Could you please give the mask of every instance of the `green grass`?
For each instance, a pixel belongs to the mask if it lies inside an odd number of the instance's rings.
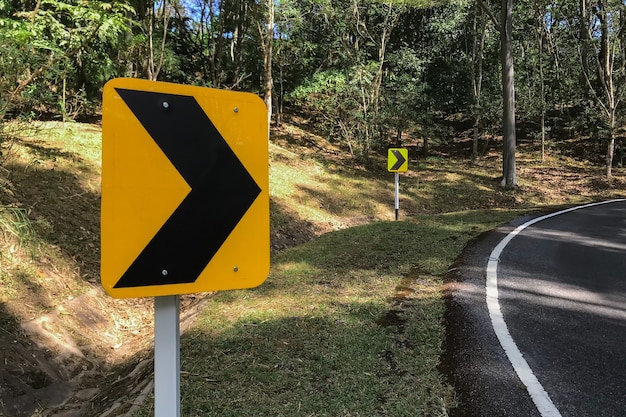
[[[15,240],[19,243],[27,242],[33,239],[34,232],[26,209],[22,208],[5,205],[6,206],[0,206],[0,233],[2,233],[5,241],[11,241]]]
[[[46,312],[53,305],[58,305],[65,299],[79,295],[88,289],[84,279],[98,276],[99,195],[101,134],[98,126],[74,123],[38,122],[28,124],[21,122],[7,122],[4,127],[10,132],[10,143],[0,167],[0,279],[4,285],[0,300],[11,303],[12,311],[32,317],[34,313]]]
[[[65,158],[76,163],[80,166],[86,161],[90,167],[94,166],[99,167],[101,163],[101,130],[100,126],[71,122],[32,122],[27,130],[23,130],[20,135],[22,137],[29,137],[48,148],[58,147],[59,149],[53,150],[52,155],[56,158]]]
[[[280,252],[273,257],[271,273],[266,282],[255,290],[225,292],[217,294],[196,325],[182,340],[182,409],[185,416],[369,416],[381,415],[404,416],[445,416],[455,402],[452,388],[445,383],[438,369],[444,330],[442,321],[444,306],[441,294],[442,277],[469,239],[517,215],[501,211],[476,211],[414,218],[398,222],[378,222],[326,234],[308,243]],[[139,416],[152,415],[149,402]]]
[[[182,415],[189,416],[445,416],[456,404],[454,392],[438,370],[444,336],[442,282],[447,271],[470,240],[503,223],[539,210],[623,195],[625,187],[606,187],[594,169],[562,155],[551,156],[544,165],[537,162],[536,151],[519,152],[520,189],[502,190],[493,178],[499,173],[498,158],[491,154],[474,166],[464,159],[438,156],[414,162],[400,180],[400,221],[393,221],[393,174],[387,173],[384,155],[372,158],[381,169],[364,170],[323,139],[290,125],[274,133],[270,146],[271,270],[266,282],[256,289],[216,293],[182,341]],[[2,300],[10,309],[0,319],[18,321],[17,308],[33,302],[41,312],[90,287],[84,281],[97,282],[98,272],[100,131],[97,126],[74,123],[45,123],[13,142],[15,155],[8,163],[10,188],[0,188],[0,206],[16,209],[0,209],[0,232]],[[41,247],[37,257],[16,257],[8,269],[5,260],[12,243],[27,241],[29,247]],[[103,407],[120,393],[131,392],[135,388],[98,381]],[[135,417],[152,416],[152,399],[140,405]],[[625,169],[616,169],[616,184],[624,184]],[[106,381],[123,380],[124,372],[113,371]],[[102,298],[110,315],[120,306]],[[129,408],[135,398],[118,399]],[[116,369],[133,369],[132,360]],[[126,321],[135,318],[120,310]]]

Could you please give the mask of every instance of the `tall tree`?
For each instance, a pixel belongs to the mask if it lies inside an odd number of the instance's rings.
[[[151,2],[147,15],[146,27],[148,36],[148,56],[146,68],[147,72],[147,76],[149,80],[157,80],[159,74],[163,65],[165,53],[168,30],[168,26],[170,18],[170,9],[167,0],[160,0],[160,2],[155,1]],[[159,21],[161,30],[160,39],[158,49],[155,45],[155,39],[154,32],[157,27],[157,20]]]
[[[267,109],[268,126],[271,122],[273,102],[272,100],[273,90],[273,74],[272,69],[273,47],[275,32],[275,9],[274,0],[264,0],[264,9],[260,16],[265,16],[264,21],[257,19],[257,28],[259,36],[263,60],[263,85],[264,99]]]
[[[499,21],[487,6],[483,0],[477,0],[479,4],[488,14],[500,33],[500,56],[502,75],[502,90],[503,106],[502,117],[503,149],[502,172],[501,186],[506,187],[512,187],[517,185],[516,170],[516,133],[515,100],[514,71],[512,34],[513,0],[501,0],[501,16]]]
[[[544,58],[543,47],[547,32],[544,19],[545,13],[541,8],[539,2],[536,0],[534,2],[535,17],[537,25],[535,30],[536,36],[537,49],[538,59],[537,66],[539,77],[540,92],[539,101],[540,123],[541,153],[541,162],[545,161],[546,126],[545,124],[546,112],[545,84],[544,63]]]
[[[597,0],[592,3],[588,0],[580,0],[580,54],[583,73],[587,85],[596,103],[601,109],[602,118],[606,126],[606,176],[610,179],[612,175],[612,169],[615,145],[615,135],[617,114],[624,92],[624,61],[623,50],[620,43],[624,35],[625,26],[623,21],[625,8],[623,2],[615,3],[605,0]]]
[[[476,163],[478,156],[478,145],[480,134],[480,130],[483,112],[482,105],[483,70],[485,43],[487,34],[487,16],[483,9],[476,3],[474,9],[472,22],[471,39],[472,46],[471,47],[470,57],[472,81],[472,89],[473,103],[472,110],[474,121],[472,143],[472,162]]]
[[[515,107],[514,67],[513,58],[512,33],[512,22],[513,0],[501,0],[501,53],[502,75],[503,101],[503,174],[501,185],[505,187],[511,187],[517,185],[516,172],[516,130]]]
[[[132,56],[131,60],[134,64],[136,74],[151,80],[157,80],[164,64],[167,51],[167,41],[169,24],[172,9],[174,5],[169,3],[173,0],[132,0],[132,4],[137,13],[137,23],[134,27],[137,32],[133,38],[131,50]]]

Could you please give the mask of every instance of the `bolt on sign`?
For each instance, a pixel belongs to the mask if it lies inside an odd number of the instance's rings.
[[[268,127],[266,106],[258,95],[144,80],[119,78],[110,81],[104,86],[102,134],[101,279],[104,289],[116,298],[149,297],[255,287],[265,280],[269,271]]]

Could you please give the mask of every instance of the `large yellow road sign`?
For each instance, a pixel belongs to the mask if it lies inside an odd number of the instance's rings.
[[[263,283],[269,271],[268,127],[266,106],[260,98],[252,94],[134,79],[114,79],[105,84],[103,100],[102,191],[101,234],[101,283],[109,294],[119,298],[160,296],[253,287]]]

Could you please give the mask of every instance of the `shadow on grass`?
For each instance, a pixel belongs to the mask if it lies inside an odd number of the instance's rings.
[[[182,402],[183,414],[211,416],[272,415],[296,416],[307,415],[430,415],[435,408],[441,409],[449,398],[435,400],[431,395],[432,381],[425,381],[434,371],[422,357],[432,348],[431,341],[417,340],[411,337],[411,329],[401,338],[395,329],[377,324],[375,319],[384,315],[384,306],[373,303],[352,302],[332,305],[325,309],[316,310],[305,316],[268,317],[267,313],[249,314],[222,331],[210,330],[210,323],[198,326],[182,340],[182,370],[186,376],[182,382],[183,398]]]
[[[96,175],[88,163],[76,154],[52,147],[48,148],[38,143],[14,139],[16,145],[29,152],[29,163],[9,159],[4,165],[11,187],[0,192],[0,204],[20,208],[26,216],[19,220],[29,232],[22,245],[24,260],[16,267],[10,264],[18,262],[9,260],[0,271],[4,285],[4,298],[8,303],[0,306],[0,404],[0,414],[12,417],[32,416],[37,410],[53,408],[64,402],[75,387],[75,369],[86,369],[92,366],[84,357],[69,357],[53,343],[49,346],[42,345],[42,339],[30,334],[37,328],[63,338],[43,314],[56,308],[74,294],[75,283],[72,279],[97,281],[99,273],[99,195],[81,184],[80,174]],[[67,268],[73,268],[69,276],[61,278]],[[86,368],[72,368],[77,363]],[[41,320],[33,318],[42,313]],[[33,325],[26,331],[26,324]]]
[[[271,241],[270,243],[272,251],[281,250],[298,245],[310,240],[315,236],[319,234],[320,230],[311,222],[302,219],[286,204],[280,202],[273,198],[270,198],[270,231]]]
[[[435,276],[443,276],[460,251],[473,236],[511,219],[512,213],[500,212],[470,211],[434,216],[427,216],[395,222],[377,222],[329,233],[283,253],[279,253],[273,256],[272,265],[281,273],[285,266],[302,262],[315,268],[323,274],[336,276],[340,279],[351,271],[370,271],[377,273],[407,274],[416,265],[425,273]]]
[[[39,238],[60,248],[69,258],[74,260],[80,268],[79,275],[95,282],[99,277],[100,194],[84,188],[80,182],[77,174],[54,167],[42,167],[35,163],[30,165],[18,164],[10,164],[6,166],[10,173],[10,178],[14,189],[12,198],[28,211],[33,227]]]
[[[39,158],[52,161],[56,161],[59,158],[64,158],[72,161],[76,166],[87,167],[86,161],[76,153],[65,151],[59,148],[52,147],[41,145],[46,141],[27,141],[15,139],[19,141],[20,145],[32,150],[34,154]]]

